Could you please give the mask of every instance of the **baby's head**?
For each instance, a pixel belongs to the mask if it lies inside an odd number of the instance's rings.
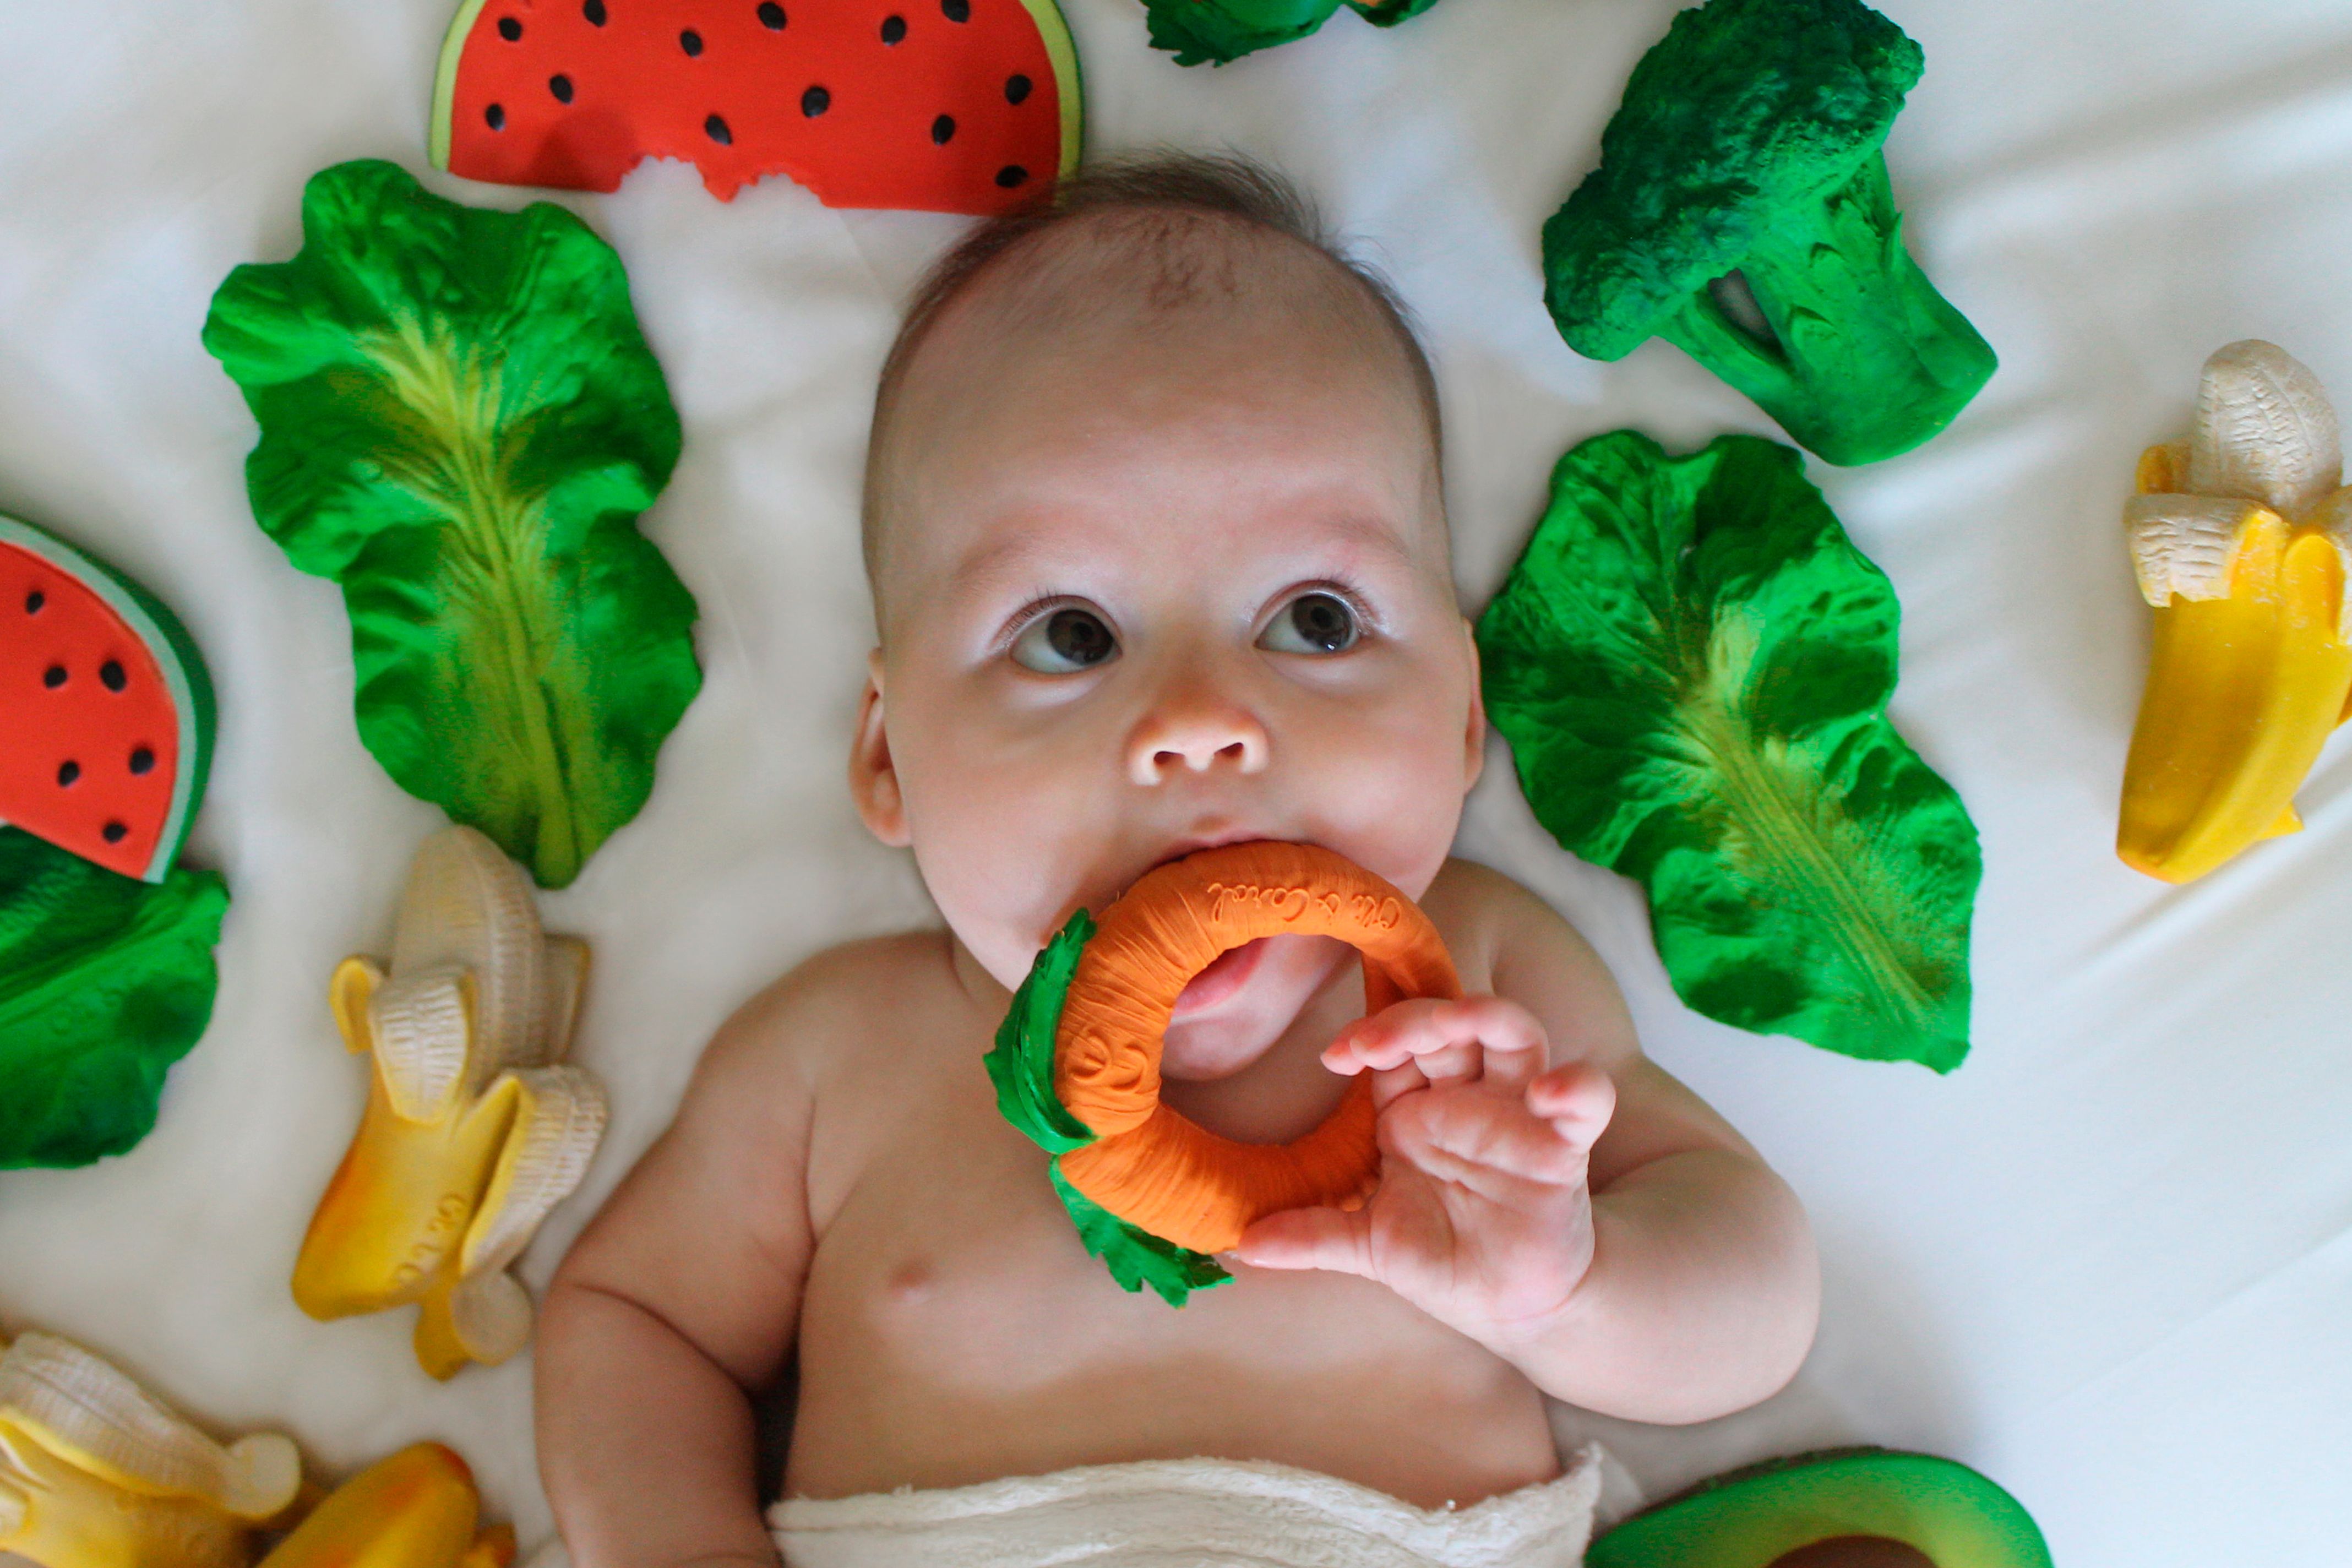
[[[865,541],[880,638],[850,770],[862,816],[886,842],[908,845],[944,917],[981,964],[1009,986],[1072,910],[1100,907],[1146,869],[1197,847],[1265,837],[1326,845],[1418,896],[1446,857],[1484,741],[1475,650],[1454,595],[1442,494],[1435,395],[1426,362],[1381,285],[1336,255],[1277,180],[1234,162],[1180,161],[1082,174],[1047,208],[982,226],[937,268],[908,314],[879,385],[868,463]],[[1234,1033],[1297,1005],[1335,960],[1315,939],[1283,939],[1187,993],[1204,1034]]]

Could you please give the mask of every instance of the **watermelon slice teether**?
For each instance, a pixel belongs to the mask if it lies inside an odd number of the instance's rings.
[[[196,648],[171,613],[135,584],[41,530],[0,515],[0,819],[122,876],[160,883],[175,858],[201,797],[212,740],[214,698]]]
[[[909,208],[986,216],[1035,201],[1077,163],[1081,115],[1076,57],[1055,0],[464,0],[445,40],[432,108],[430,156],[435,165],[464,177],[501,184],[611,191],[646,157],[688,160],[720,200],[769,174],[786,173],[833,207]]]

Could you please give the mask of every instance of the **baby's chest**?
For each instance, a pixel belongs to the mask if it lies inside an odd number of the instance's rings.
[[[950,1385],[1003,1376],[1009,1384],[1090,1383],[1100,1377],[1133,1378],[1151,1365],[1240,1374],[1335,1375],[1398,1355],[1486,1358],[1382,1289],[1349,1276],[1248,1271],[1172,1309],[1150,1292],[1127,1292],[1085,1247],[1052,1185],[1046,1155],[1002,1120],[984,1079],[902,1107],[888,1135],[876,1137],[857,1175],[824,1231],[813,1260],[800,1332],[803,1364],[833,1351],[882,1379]]]

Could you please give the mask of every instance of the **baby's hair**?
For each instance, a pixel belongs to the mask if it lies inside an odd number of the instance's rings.
[[[1407,309],[1386,277],[1349,253],[1327,232],[1314,205],[1283,176],[1243,156],[1163,153],[1104,161],[1061,182],[1050,200],[989,219],[971,230],[929,269],[914,293],[878,378],[864,495],[863,543],[869,578],[877,565],[879,460],[893,398],[917,351],[945,310],[993,263],[1020,247],[1081,219],[1112,217],[1133,219],[1138,233],[1166,238],[1203,217],[1224,220],[1295,242],[1327,260],[1361,295],[1391,334],[1406,361],[1427,426],[1433,461],[1442,461],[1442,432],[1435,379]],[[1179,303],[1197,293],[1202,280],[1172,256],[1150,291],[1156,302]],[[1148,221],[1156,215],[1171,221],[1164,227]]]

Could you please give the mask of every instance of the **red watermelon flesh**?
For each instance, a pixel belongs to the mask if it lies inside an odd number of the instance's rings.
[[[185,635],[160,605],[100,563],[27,524],[0,516],[0,819],[125,877],[160,882],[169,869],[195,811],[209,747],[211,691]]]
[[[763,175],[785,173],[830,205],[992,214],[1033,202],[1076,163],[1079,100],[1076,58],[1055,0],[466,0],[445,43],[434,108],[432,161],[457,175],[501,184],[612,191],[640,160],[667,156],[693,162],[711,193],[723,200]]]

